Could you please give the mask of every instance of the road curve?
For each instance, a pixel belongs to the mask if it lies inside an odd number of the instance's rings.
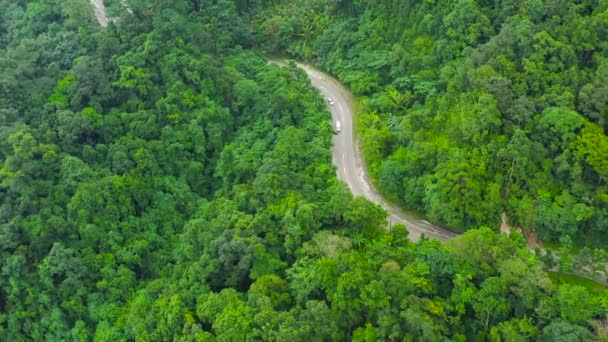
[[[457,234],[432,224],[427,221],[419,219],[401,210],[384,199],[373,185],[365,168],[358,140],[353,135],[353,104],[357,102],[349,90],[334,78],[309,65],[297,63],[300,68],[304,70],[311,80],[312,85],[319,90],[324,97],[333,99],[334,105],[329,107],[332,115],[334,128],[339,120],[341,124],[341,132],[333,136],[333,151],[332,160],[337,169],[337,176],[347,184],[354,196],[362,196],[383,207],[389,214],[390,224],[401,223],[408,228],[410,240],[417,241],[423,233],[427,237],[444,241],[456,236]],[[272,61],[272,63],[284,65],[282,62]]]
[[[333,99],[334,105],[329,107],[332,115],[334,127],[339,120],[341,124],[341,132],[333,136],[333,151],[332,160],[337,169],[337,176],[347,184],[354,196],[362,196],[383,207],[389,214],[389,225],[400,223],[404,224],[409,232],[409,238],[414,241],[418,240],[423,233],[427,237],[445,241],[457,235],[454,233],[434,225],[427,221],[418,219],[406,213],[389,203],[380,195],[371,182],[364,165],[358,143],[353,134],[353,109],[352,104],[357,102],[350,92],[340,82],[328,75],[308,65],[297,63],[300,68],[304,70],[311,80],[312,85],[319,90],[324,97]],[[90,0],[93,6],[95,15],[99,23],[103,27],[107,26],[108,21],[103,0]],[[282,61],[270,61],[270,63],[285,65]]]
[[[334,127],[339,120],[341,124],[341,132],[333,136],[333,151],[332,160],[337,169],[337,176],[347,184],[354,196],[362,196],[383,207],[389,214],[389,224],[402,223],[407,227],[410,239],[414,241],[418,240],[422,234],[428,237],[444,241],[457,235],[454,233],[433,225],[427,221],[418,219],[402,211],[382,198],[372,184],[365,168],[358,143],[353,134],[353,109],[352,104],[356,103],[356,99],[340,82],[328,75],[308,65],[297,63],[300,68],[304,70],[311,80],[312,85],[318,89],[325,98],[331,98],[335,101],[334,105],[329,107],[332,115]],[[90,0],[97,20],[101,27],[107,27],[108,21],[103,0]],[[272,60],[268,62],[285,66],[283,61]],[[125,1],[121,1],[129,13],[132,13]]]

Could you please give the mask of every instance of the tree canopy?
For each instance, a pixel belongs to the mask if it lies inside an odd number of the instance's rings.
[[[602,231],[605,163],[602,101],[605,73],[601,36],[605,8],[592,3],[526,2],[525,12],[520,2],[493,7],[485,2],[302,1],[295,6],[278,1],[163,1],[141,0],[107,2],[113,18],[106,29],[96,26],[87,0],[0,1],[0,187],[0,339],[10,341],[37,340],[99,341],[390,340],[586,340],[606,333],[607,296],[576,285],[553,283],[520,235],[502,236],[487,228],[470,231],[444,245],[424,238],[413,244],[402,224],[385,231],[387,212],[363,198],[353,198],[345,185],[337,180],[331,161],[331,120],[323,99],[294,63],[284,68],[267,64],[266,52],[283,52],[318,61],[367,98],[361,119],[365,147],[374,176],[404,203],[422,209],[433,218],[466,228],[494,222],[503,209],[522,224],[528,223],[545,236]],[[576,36],[563,25],[581,27]]]
[[[362,97],[362,108],[359,119],[363,150],[369,170],[379,187],[401,205],[458,230],[499,225],[501,212],[506,213],[512,225],[536,231],[543,240],[556,242],[566,234],[581,243],[603,247],[608,240],[605,172],[606,138],[608,46],[604,37],[608,34],[607,5],[605,1],[408,1],[319,1],[282,2],[257,10],[257,29],[265,38],[261,45],[269,51],[282,50],[296,57],[312,60],[348,84],[355,94]],[[268,31],[269,24],[279,22],[278,36]]]

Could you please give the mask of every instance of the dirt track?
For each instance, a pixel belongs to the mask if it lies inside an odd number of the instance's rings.
[[[108,23],[108,19],[106,15],[105,7],[104,2],[103,0],[90,0],[91,3],[94,11],[95,16],[99,24],[103,27],[107,27]]]

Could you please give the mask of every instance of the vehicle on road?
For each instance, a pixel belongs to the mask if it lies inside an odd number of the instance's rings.
[[[334,105],[334,101],[330,96],[329,98],[328,96],[327,101],[330,106],[333,106]]]
[[[406,225],[410,233],[409,238],[416,242],[422,235],[443,241],[449,240],[458,234],[442,229],[444,228],[427,223],[392,206],[386,202],[373,186],[365,169],[365,165],[356,141],[349,132],[341,133],[341,120],[347,120],[345,124],[349,127],[354,115],[352,107],[349,101],[350,96],[340,97],[340,94],[348,94],[348,90],[336,82],[330,82],[331,77],[303,64],[298,64],[309,76],[313,85],[323,94],[323,98],[329,106],[331,101],[335,106],[330,108],[333,115],[332,126],[335,137],[333,153],[336,168],[344,172],[338,172],[338,177],[345,182],[355,196],[362,196],[384,207],[391,215],[391,223],[402,223]],[[341,103],[335,105],[335,98],[341,98]]]

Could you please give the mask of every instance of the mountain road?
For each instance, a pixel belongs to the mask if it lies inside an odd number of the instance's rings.
[[[359,143],[353,132],[354,109],[356,100],[349,90],[334,78],[307,64],[297,63],[298,67],[305,71],[309,77],[313,86],[318,89],[324,97],[332,115],[334,129],[340,123],[340,130],[333,136],[333,150],[332,160],[337,169],[337,176],[348,185],[354,196],[362,196],[384,208],[389,214],[389,224],[402,223],[408,228],[410,240],[417,241],[423,233],[426,237],[445,241],[459,234],[450,231],[407,213],[385,200],[373,185],[366,170]],[[284,65],[284,62],[271,61],[276,64]],[[331,98],[332,104],[328,105]]]

